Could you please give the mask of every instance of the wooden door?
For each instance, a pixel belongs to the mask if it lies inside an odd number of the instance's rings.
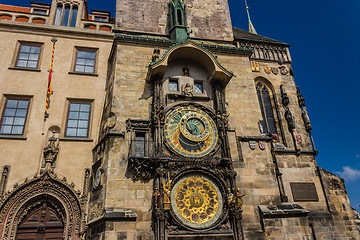
[[[44,203],[36,208],[27,215],[18,227],[17,231],[16,240],[63,240],[64,225],[59,216],[57,212],[49,203]]]

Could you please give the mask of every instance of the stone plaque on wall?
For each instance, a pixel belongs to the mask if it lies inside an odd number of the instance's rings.
[[[319,200],[318,197],[316,190],[315,184],[313,183],[297,183],[294,182],[290,183],[290,184],[294,200],[295,201],[317,201]]]

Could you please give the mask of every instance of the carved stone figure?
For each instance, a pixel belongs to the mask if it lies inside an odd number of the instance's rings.
[[[232,209],[230,210],[234,209],[235,202],[234,198],[233,193],[232,193],[230,188],[228,188],[227,199],[227,203],[229,207],[229,209]]]
[[[302,116],[305,126],[305,127],[307,131],[312,130],[312,127],[309,117],[306,107],[305,106],[302,110]]]
[[[239,187],[236,192],[235,198],[236,200],[235,199],[236,203],[236,206],[238,210],[241,210],[242,208],[243,203],[242,199],[245,195],[244,193],[243,196],[240,192],[240,191]]]
[[[182,95],[190,97],[194,96],[193,95],[193,85],[189,83],[185,83],[187,84],[183,84],[182,87]]]
[[[155,124],[160,123],[160,124],[164,124],[165,120],[164,108],[163,106],[159,106],[156,104],[155,106],[154,104],[153,111],[153,120]]]
[[[49,168],[56,160],[56,158],[59,152],[59,144],[58,139],[52,136],[52,137],[49,138],[49,142],[47,146],[45,147],[43,151],[45,162],[45,166],[50,165]]]
[[[117,115],[113,114],[107,119],[106,127],[110,128],[110,129],[115,127],[116,123],[116,116]]]
[[[218,110],[217,113],[217,120],[220,126],[223,127],[227,126],[227,125],[229,121],[229,117],[230,113],[229,115],[225,109],[223,113],[222,114],[220,110]]]
[[[164,190],[163,201],[164,209],[168,210],[169,208],[170,210],[170,200],[171,188],[171,184],[172,180],[170,180],[165,184],[163,181],[163,192]]]
[[[154,49],[154,51],[152,57],[152,62],[155,62],[159,59],[160,55],[160,49]]]
[[[155,209],[160,209],[160,197],[161,195],[158,188],[155,188],[154,195],[153,193],[154,203]]]
[[[296,129],[295,128],[295,121],[294,117],[289,109],[286,109],[285,113],[285,117],[287,121],[289,129],[292,130]]]
[[[282,85],[280,86],[281,92],[282,103],[284,107],[288,106],[289,102],[289,98],[287,94],[284,89],[284,86]]]
[[[183,69],[183,74],[184,76],[189,77],[189,70],[186,68]]]
[[[301,93],[299,88],[297,85],[296,89],[297,87],[297,93],[298,103],[300,107],[300,108],[304,106],[305,106],[305,101],[302,94]]]

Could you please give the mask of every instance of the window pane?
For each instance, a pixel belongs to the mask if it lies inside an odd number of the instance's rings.
[[[35,53],[36,54],[40,53],[40,47],[36,46],[32,46],[31,49],[31,53]]]
[[[60,25],[61,16],[62,10],[62,5],[58,5],[57,7],[55,19],[54,25]]]
[[[29,58],[29,54],[27,53],[20,53],[19,55],[19,59],[23,60],[27,60]]]
[[[23,53],[30,53],[31,47],[32,46],[22,45],[21,46],[20,52]]]
[[[36,68],[37,66],[37,61],[28,61],[27,67],[30,68]]]
[[[94,66],[95,64],[95,60],[86,60],[86,65],[89,66]]]
[[[77,136],[82,137],[86,137],[87,135],[87,129],[78,129]]]
[[[9,100],[11,99],[7,100],[7,103],[6,108],[16,108],[18,103],[18,100]]]
[[[66,135],[69,136],[76,136],[76,130],[78,129],[74,128],[67,128],[67,132]]]
[[[77,57],[80,58],[86,58],[86,52],[84,51],[78,51]]]
[[[79,112],[70,112],[69,117],[69,119],[78,119],[79,115]]]
[[[22,60],[18,60],[17,65],[15,66],[20,67],[26,67],[27,65],[27,61]]]
[[[76,129],[78,121],[76,120],[68,120],[68,127],[75,127]]]
[[[135,156],[140,157],[145,156],[145,134],[143,133],[136,133],[135,140]]]
[[[79,118],[79,119],[83,120],[87,120],[89,116],[89,113],[83,112],[81,112]]]
[[[194,86],[194,92],[197,93],[203,93],[203,84],[199,82],[200,83],[195,83]]]
[[[94,67],[90,67],[86,66],[85,68],[85,72],[88,73],[93,73],[94,71]]]
[[[25,118],[22,118],[16,117],[14,123],[14,125],[19,125],[23,126],[25,122]]]
[[[4,125],[3,125],[0,130],[0,133],[3,134],[10,134],[11,132],[11,130],[12,126]]]
[[[27,110],[28,105],[28,101],[24,101],[20,100],[19,102],[18,100],[18,108],[26,108]],[[7,106],[10,107],[9,102],[10,101],[9,99],[8,104]]]
[[[18,135],[20,134],[21,135],[23,131],[23,126],[15,126],[12,128],[12,132],[10,133]]]
[[[77,60],[76,64],[79,65],[85,65],[85,60],[87,59],[81,58],[77,58]]]
[[[81,104],[81,106],[80,111],[85,112],[89,112],[90,110],[90,104]]]
[[[16,109],[6,109],[4,115],[5,116],[15,116],[15,113]]]
[[[80,120],[79,122],[79,126],[77,127],[82,128],[87,128],[88,122],[89,121]]]
[[[16,116],[25,117],[26,115],[26,109],[17,109],[16,114]]]
[[[80,108],[80,104],[72,103],[70,105],[70,111],[79,111]]]
[[[32,60],[35,61],[33,60],[37,61],[39,56],[38,54],[32,54],[34,53],[30,54],[29,60]]]
[[[178,91],[178,82],[174,80],[170,80],[169,83],[169,91]]]
[[[14,120],[14,117],[4,117],[3,122],[4,125],[12,125]]]
[[[84,72],[85,66],[81,66],[77,65],[75,69],[76,72]]]
[[[75,27],[76,25],[77,16],[78,10],[76,6],[74,6],[72,10],[72,14],[71,19],[70,27]]]
[[[70,11],[70,7],[68,4],[66,7],[65,5],[64,18],[63,16],[62,26],[68,26],[68,23]]]
[[[87,52],[87,58],[90,59],[95,59],[95,52]]]

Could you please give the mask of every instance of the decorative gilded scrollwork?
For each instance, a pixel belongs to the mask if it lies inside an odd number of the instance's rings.
[[[171,202],[172,208],[175,214],[182,223],[187,226],[195,229],[211,227],[218,219],[222,212],[223,204],[222,195],[216,184],[209,178],[203,175],[191,175],[179,180],[174,186],[171,195]]]

